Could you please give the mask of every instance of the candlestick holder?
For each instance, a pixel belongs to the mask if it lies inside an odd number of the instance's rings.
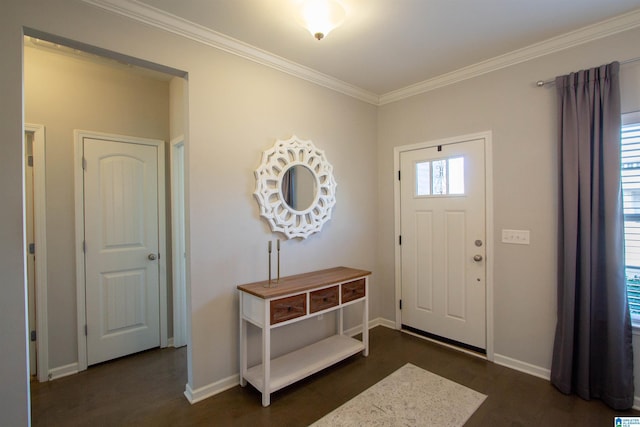
[[[276,283],[279,283],[280,277],[280,239],[277,239],[277,276]]]
[[[272,284],[271,274],[272,276],[271,267],[272,263],[271,259],[272,249],[272,240],[268,241],[268,281],[266,285],[263,286],[269,288],[270,288]]]

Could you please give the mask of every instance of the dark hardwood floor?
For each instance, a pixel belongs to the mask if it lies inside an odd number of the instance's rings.
[[[413,336],[382,327],[371,329],[370,354],[367,358],[357,355],[315,375],[273,394],[271,407],[262,408],[259,393],[249,386],[242,388],[238,386],[193,405],[189,404],[183,394],[187,380],[186,349],[157,349],[93,367],[79,374],[44,383],[32,382],[32,422],[35,426],[306,426],[331,411],[407,363],[411,363],[485,394],[489,397],[467,422],[468,426],[612,426],[614,415],[640,416],[640,412],[617,413],[598,401],[585,401],[577,397],[562,395],[547,381],[497,365],[469,355],[437,345]]]

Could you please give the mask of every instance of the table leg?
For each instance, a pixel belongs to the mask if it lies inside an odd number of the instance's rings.
[[[243,292],[239,292],[239,351],[240,355],[239,360],[240,365],[239,368],[239,376],[240,384],[242,387],[246,386],[246,381],[245,379],[247,367],[247,345],[246,341],[247,337],[247,326],[243,316]]]
[[[270,354],[271,356],[270,347],[270,314],[268,302],[265,300],[264,318],[262,330],[262,354],[263,376],[262,404],[265,408],[270,405]]]
[[[369,340],[368,317],[369,306],[368,308],[369,294],[369,288],[368,290],[369,279],[367,276],[365,279],[365,294],[363,312],[362,334],[362,338],[364,346],[363,355],[368,357],[369,351]]]

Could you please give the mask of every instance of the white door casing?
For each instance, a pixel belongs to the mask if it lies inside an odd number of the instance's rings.
[[[29,372],[31,377],[37,374],[37,350],[36,341],[32,335],[37,330],[36,323],[36,297],[37,293],[35,279],[35,247],[34,230],[35,226],[34,203],[35,196],[33,162],[33,133],[25,130],[24,139],[25,147],[24,169],[25,209],[25,233],[26,241],[25,250],[28,291],[28,328],[30,337],[29,340]]]
[[[76,209],[82,208],[77,217],[77,243],[79,247],[78,290],[79,370],[85,369],[89,365],[158,346],[166,346],[166,303],[164,215],[164,147],[162,141],[76,131],[76,147],[80,160],[80,179],[76,178],[77,197]]]
[[[46,184],[45,180],[46,174],[45,149],[45,126],[36,124],[24,124],[25,132],[32,134],[33,178],[33,240],[36,250],[34,298],[37,342],[36,350],[37,368],[37,378],[40,383],[49,380],[48,345],[48,330],[47,321],[48,317],[47,300],[47,257],[46,224]]]
[[[396,326],[400,329],[404,325],[467,345],[473,348],[487,351],[487,357],[492,359],[492,251],[490,202],[491,190],[490,157],[490,133],[482,133],[396,148],[396,165],[401,174],[396,186],[396,236],[402,236],[402,243],[396,246],[396,296],[402,303],[402,310],[397,306]],[[464,195],[417,195],[415,178],[416,164],[453,158],[464,157],[465,182]]]
[[[186,277],[186,239],[185,190],[185,176],[184,135],[171,140],[171,189],[172,253],[173,278],[172,282],[173,308],[173,347],[180,347],[188,344],[188,337]]]

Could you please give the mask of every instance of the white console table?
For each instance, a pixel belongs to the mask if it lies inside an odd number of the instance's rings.
[[[268,281],[257,282],[238,286],[240,315],[240,385],[245,386],[248,381],[262,393],[262,406],[269,406],[271,393],[319,371],[359,352],[367,357],[369,348],[368,331],[368,283],[371,272],[345,267],[338,267],[330,269],[281,278],[277,284],[272,281],[272,286],[268,288]],[[272,360],[271,355],[271,330],[315,316],[330,312],[338,310],[336,334],[332,336]],[[344,335],[343,326],[343,307],[357,303],[363,304],[362,325],[362,341]],[[252,367],[247,367],[247,326],[248,322],[262,329],[262,363]]]

